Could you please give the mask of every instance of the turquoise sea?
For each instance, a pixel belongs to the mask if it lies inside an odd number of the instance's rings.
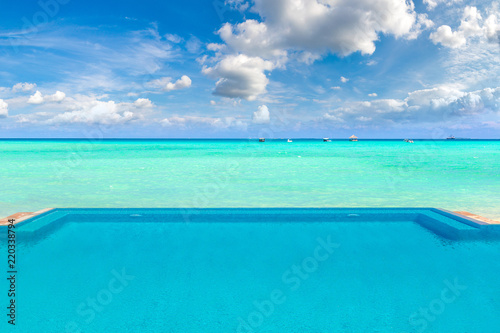
[[[344,141],[298,140],[288,144],[285,140],[267,140],[264,144],[253,140],[0,140],[0,216],[6,216],[19,211],[34,211],[48,207],[379,207],[436,207],[452,210],[464,210],[500,220],[500,141],[416,141],[412,144],[397,140],[370,140],[355,142]]]

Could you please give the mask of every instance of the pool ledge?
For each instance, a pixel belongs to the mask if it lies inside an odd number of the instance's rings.
[[[16,213],[5,218],[1,218],[0,221],[0,226],[6,226],[9,224],[9,220],[14,219],[14,224],[16,224],[26,220],[42,214],[52,210],[55,208],[46,208],[35,212],[22,212]]]
[[[490,219],[479,215],[464,211],[450,211],[443,209],[439,209],[439,210],[459,217],[470,221],[476,224],[483,225],[500,224],[500,221]],[[9,224],[9,220],[14,219],[14,224],[16,224],[37,216],[45,213],[55,209],[56,208],[47,208],[34,212],[22,212],[16,213],[4,218],[0,218],[0,226],[6,226]]]
[[[454,211],[453,213],[458,215],[463,218],[465,218],[471,220],[480,221],[485,223],[486,224],[500,224],[500,221],[490,219],[479,215],[464,211]]]
[[[15,223],[19,223],[18,233],[30,241],[36,241],[57,230],[67,223],[80,221],[91,222],[149,223],[184,222],[209,222],[272,221],[277,223],[310,221],[315,222],[364,222],[375,221],[396,222],[413,222],[441,237],[451,240],[459,240],[500,239],[500,223],[486,223],[493,220],[484,218],[476,219],[474,214],[466,215],[443,209],[419,207],[409,208],[397,208],[392,208],[203,208],[186,210],[181,208],[62,208],[46,209],[33,213],[22,213],[14,214],[0,221],[0,234],[5,234],[9,219]]]

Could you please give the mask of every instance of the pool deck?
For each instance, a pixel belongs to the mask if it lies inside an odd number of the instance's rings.
[[[0,226],[7,226],[10,220],[15,219],[14,224],[16,224],[54,209],[55,208],[47,208],[36,212],[20,212],[0,219]],[[479,215],[464,211],[453,211],[452,213],[462,216],[469,220],[475,221],[479,224],[500,224],[500,220],[493,220]]]
[[[488,224],[500,224],[500,221],[490,219],[479,215],[464,211],[455,211],[454,213],[476,220],[478,220],[484,222]]]
[[[0,226],[5,226],[9,224],[9,220],[15,219],[14,224],[16,224],[28,219],[36,216],[51,210],[55,208],[47,208],[36,212],[21,212],[13,214],[7,217],[3,218],[0,219]]]

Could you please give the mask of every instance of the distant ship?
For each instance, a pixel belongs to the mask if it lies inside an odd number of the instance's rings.
[[[451,135],[447,138],[445,139],[448,140],[471,140],[473,139],[469,138],[456,137],[452,135]]]
[[[290,139],[288,139],[287,142],[289,143],[294,142]]]
[[[353,136],[349,137],[349,140],[353,142],[354,142],[358,141],[358,137],[354,136],[356,135],[351,135]]]
[[[323,142],[330,142],[332,141],[328,138],[323,138]]]
[[[259,138],[259,142],[265,142],[265,138]]]

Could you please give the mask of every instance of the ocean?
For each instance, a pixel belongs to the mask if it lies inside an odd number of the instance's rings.
[[[363,140],[356,142],[341,140],[326,142],[319,140],[268,140],[263,143],[253,140],[0,140],[0,217],[23,211],[34,211],[49,207],[96,208],[119,207],[186,207],[431,207],[467,211],[495,219],[500,219],[500,140],[419,140],[412,144],[397,140]]]

